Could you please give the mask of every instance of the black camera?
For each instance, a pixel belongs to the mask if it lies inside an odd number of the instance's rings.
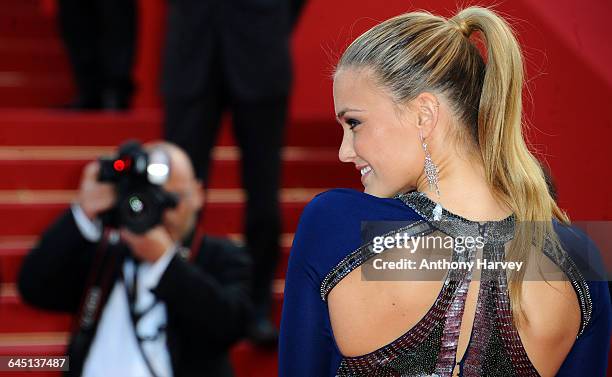
[[[136,141],[128,141],[120,146],[117,156],[110,158],[103,157],[99,159],[100,167],[98,181],[113,183],[116,187],[117,201],[114,207],[100,215],[104,226],[117,228],[124,226],[134,233],[141,234],[161,223],[163,213],[165,209],[177,207],[178,198],[175,194],[164,191],[162,186],[170,177],[170,159],[167,153],[160,149],[155,149],[149,153]]]

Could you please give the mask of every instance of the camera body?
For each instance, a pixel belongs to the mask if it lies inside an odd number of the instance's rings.
[[[157,149],[149,153],[136,141],[128,141],[120,146],[118,154],[112,158],[104,157],[99,159],[100,166],[98,181],[111,183],[115,185],[117,196],[117,201],[114,207],[100,215],[103,226],[117,228],[124,226],[132,232],[137,234],[141,234],[161,223],[164,210],[175,207],[178,203],[178,198],[175,194],[164,191],[162,186],[170,177],[170,158],[163,150]]]

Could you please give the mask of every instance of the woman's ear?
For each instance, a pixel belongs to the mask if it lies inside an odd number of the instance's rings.
[[[425,140],[432,133],[436,126],[439,114],[439,101],[434,94],[427,92],[422,92],[414,99],[414,106],[416,107],[417,121],[416,125]]]

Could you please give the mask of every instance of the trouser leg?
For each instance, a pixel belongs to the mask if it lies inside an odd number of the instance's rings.
[[[279,238],[281,231],[281,211],[279,203],[279,194],[281,178],[281,154],[287,110],[287,98],[281,98],[272,100],[250,103],[232,103],[235,135],[242,152],[242,182],[247,194],[245,232],[247,244],[253,256],[254,270],[253,298],[256,309],[256,316],[262,318],[267,316],[271,301],[271,287],[280,252]]]
[[[134,87],[132,76],[135,50],[137,17],[135,0],[97,0],[96,5],[100,28],[100,57],[103,79],[103,96],[106,96],[106,102],[117,102],[108,104],[108,106],[129,107]]]
[[[92,0],[58,0],[58,17],[60,33],[68,54],[78,93],[78,99],[84,107],[94,108],[99,107],[101,90],[100,73],[100,63],[98,54],[99,42],[99,24],[95,5]]]

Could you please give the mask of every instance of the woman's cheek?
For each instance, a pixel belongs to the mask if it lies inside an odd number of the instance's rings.
[[[361,158],[367,160],[367,153],[368,147],[367,138],[363,138],[358,135],[357,133],[353,133],[352,140],[353,148],[356,155],[356,156]]]
[[[365,162],[370,162],[370,160],[380,149],[382,143],[379,136],[374,128],[369,125],[365,128],[363,123],[357,127],[353,133],[353,145],[354,149],[358,156],[367,161]]]

